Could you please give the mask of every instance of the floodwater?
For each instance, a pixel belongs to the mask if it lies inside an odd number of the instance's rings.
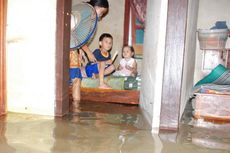
[[[10,113],[6,116],[0,118],[0,153],[230,153],[230,124],[217,124],[200,120],[195,120],[188,116],[184,118],[181,123],[179,133],[162,131],[159,135],[151,134],[150,127],[144,119],[138,107],[134,106],[106,103],[94,103],[85,102],[79,103],[75,102],[71,110],[71,113],[62,118],[54,118],[47,116],[43,116],[23,114]]]

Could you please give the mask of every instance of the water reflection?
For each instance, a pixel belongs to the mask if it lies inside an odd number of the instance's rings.
[[[8,145],[14,148],[17,153],[31,153],[29,152],[38,153],[49,153],[46,151],[51,149],[50,148],[53,144],[53,140],[51,136],[53,129],[53,118],[51,117],[35,115],[23,114],[19,114],[9,113],[6,118],[6,124],[5,135],[0,136],[2,138],[6,137]],[[0,153],[5,153],[4,150],[0,149]],[[1,123],[3,121],[1,120],[0,120]],[[4,142],[3,145],[5,145]]]
[[[230,152],[230,124],[222,124],[212,123],[204,121],[199,121],[199,124],[198,122],[194,123],[194,128],[191,129],[192,141],[192,143],[200,146],[212,149],[217,149],[226,150]],[[200,122],[203,122],[203,125],[207,125],[205,126],[200,126],[201,123]]]
[[[137,106],[129,106],[117,104],[93,103],[86,103],[76,103],[72,105],[71,113],[61,118],[55,118],[43,117],[35,115],[9,113],[7,118],[0,118],[0,153],[31,153],[82,153],[80,152],[89,153],[195,153],[202,153],[206,152],[211,153],[230,153],[229,143],[230,145],[230,128],[229,124],[219,124],[197,121],[190,118],[190,121],[186,123],[182,122],[179,132],[175,132],[161,131],[159,135],[151,135],[151,129],[144,119]]]
[[[163,146],[162,153],[169,153],[170,151],[175,152],[180,152],[180,150],[183,150],[183,153],[195,153],[193,152],[200,153],[206,152],[211,153],[229,153],[230,151],[230,125],[226,124],[222,125],[219,125],[218,128],[214,127],[201,127],[194,122],[193,125],[182,124],[178,133],[174,132],[170,132],[162,131],[159,135],[163,144]],[[207,122],[202,123],[207,125],[211,124]]]
[[[6,131],[6,116],[1,116],[0,119],[0,152],[9,153],[14,153],[16,150],[8,144],[6,136],[5,137]]]
[[[76,101],[72,105],[72,112],[68,115],[61,119],[55,119],[55,126],[53,136],[55,140],[54,144],[52,150],[51,148],[52,153],[64,153],[75,152],[98,153],[102,153],[106,152],[113,153],[138,153],[142,152],[149,153],[153,153],[154,146],[154,142],[150,132],[150,130],[139,129],[138,127],[140,123],[138,123],[140,114],[137,114],[137,110],[133,112],[127,109],[130,106],[126,106],[122,111],[120,105],[115,104],[112,111],[111,109],[111,105],[103,104],[103,105],[95,103],[92,107],[88,107],[88,103],[81,104],[79,105]],[[129,112],[133,114],[127,114],[124,112]],[[114,113],[108,113],[110,110]]]

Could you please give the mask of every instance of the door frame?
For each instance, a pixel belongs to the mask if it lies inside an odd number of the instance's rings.
[[[56,35],[56,49],[55,58],[56,64],[55,65],[56,84],[55,97],[56,95],[55,102],[56,103],[55,110],[55,116],[63,116],[69,112],[69,82],[68,84],[69,78],[69,52],[70,46],[69,48],[70,40],[70,16],[72,5],[72,0],[58,0],[57,3],[57,11],[56,30],[57,28]]]
[[[6,24],[7,4],[7,0],[0,0],[0,115],[2,115],[6,114]]]
[[[185,49],[186,31],[188,4],[188,0],[168,0],[167,21],[166,30],[165,47],[164,68],[162,88],[161,108],[160,117],[160,126],[159,124],[161,130],[177,130],[179,126],[179,122],[181,101],[182,82],[183,76],[184,55]],[[129,30],[130,5],[130,0],[125,0],[124,28],[124,38],[123,40],[124,44],[128,43],[128,36],[127,34]]]
[[[179,126],[180,116],[181,96],[182,86],[183,72],[184,60],[185,44],[186,36],[187,18],[188,4],[188,0],[168,0],[168,10],[167,19],[166,34],[165,51],[163,80],[162,89],[161,114],[160,112],[160,129],[178,130]]]

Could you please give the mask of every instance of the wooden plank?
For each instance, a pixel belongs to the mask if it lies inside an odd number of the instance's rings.
[[[107,89],[89,88],[81,88],[81,100],[84,101],[88,101],[105,102],[119,103],[128,104],[139,104],[139,101],[140,91],[134,90],[123,90]]]
[[[7,0],[0,0],[0,115],[6,114],[6,24],[7,6]]]
[[[125,5],[124,20],[124,33],[123,44],[128,44],[129,31],[130,17],[130,0],[125,0]]]
[[[136,44],[136,16],[134,12],[132,10],[131,13],[131,19],[132,17],[131,22],[131,27],[132,33],[131,31],[132,40],[132,44]]]
[[[227,49],[227,68],[230,69],[230,49]]]

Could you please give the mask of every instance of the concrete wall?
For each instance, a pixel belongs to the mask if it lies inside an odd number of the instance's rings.
[[[161,98],[162,83],[163,75],[164,56],[165,50],[165,38],[166,30],[167,8],[167,0],[148,0],[147,7],[146,26],[144,40],[144,51],[142,67],[142,81],[141,88],[140,103],[141,107],[144,111],[144,113],[148,120],[151,124],[154,132],[158,132],[160,118]]]
[[[191,93],[191,90],[193,86],[194,71],[195,65],[196,44],[196,38],[197,18],[198,14],[199,0],[189,0],[188,12],[187,19],[186,39],[185,46],[184,62],[183,75],[182,85],[181,98],[180,116],[180,118],[184,110],[186,103],[188,100]]]
[[[56,16],[56,0],[15,0],[8,0],[7,29],[7,50],[6,48],[7,56],[7,99],[8,111],[17,112],[39,114],[50,115],[54,115],[55,99],[55,62]]]
[[[229,7],[230,5],[230,1],[228,0],[199,0],[199,7],[198,20],[197,29],[208,29],[214,26],[216,21],[226,21],[229,28],[230,28],[230,11]],[[202,78],[203,78],[203,76],[201,72],[202,68],[202,50],[199,49],[199,43],[197,38],[196,57],[195,73],[194,78],[194,84]],[[230,42],[228,39],[227,46],[225,47],[229,48],[230,46]]]

